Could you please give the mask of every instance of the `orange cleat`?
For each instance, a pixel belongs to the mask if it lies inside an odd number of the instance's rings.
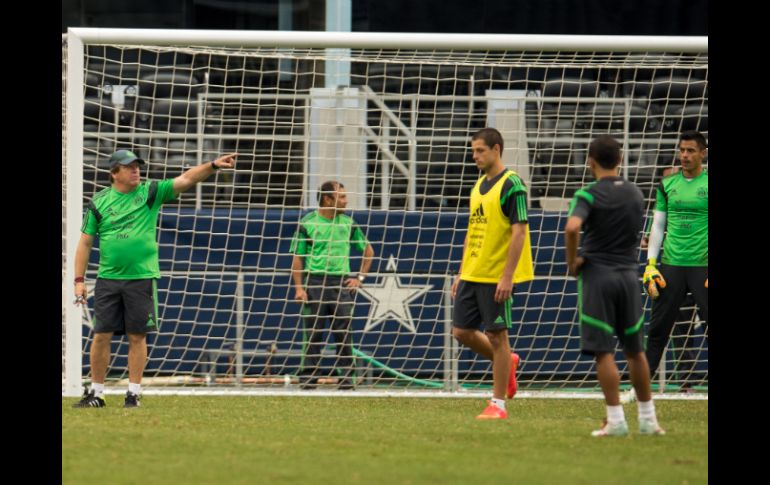
[[[481,420],[496,419],[507,419],[507,412],[501,409],[494,404],[493,405],[490,401],[488,405],[483,412],[475,418]]]
[[[511,366],[508,384],[506,396],[509,399],[513,398],[517,391],[517,387],[516,372],[518,366],[520,362],[520,357],[515,353],[511,353]]]

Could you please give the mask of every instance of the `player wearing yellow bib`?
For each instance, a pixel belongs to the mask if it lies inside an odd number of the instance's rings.
[[[521,179],[515,172],[506,169],[502,162],[503,140],[498,130],[491,128],[484,128],[473,135],[471,143],[474,161],[483,174],[471,191],[470,215],[460,271],[452,287],[452,295],[455,300],[453,312],[453,336],[461,343],[493,362],[493,397],[488,406],[476,419],[506,419],[505,398],[512,398],[517,390],[515,373],[520,357],[511,351],[508,339],[508,330],[511,326],[511,304],[514,284],[532,280],[534,276],[527,216],[526,189]],[[479,329],[483,323],[485,330],[483,334]]]

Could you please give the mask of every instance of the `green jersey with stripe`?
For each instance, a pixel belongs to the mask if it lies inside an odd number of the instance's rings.
[[[157,230],[157,221],[160,208],[162,204],[175,198],[173,191],[173,178],[160,181],[144,181],[130,193],[124,194],[111,187],[106,188],[94,195],[87,207],[81,229],[82,233],[99,237],[100,255],[98,277],[108,279],[143,279],[160,277],[158,257]]]
[[[310,274],[343,276],[350,273],[350,252],[351,246],[363,252],[369,243],[362,231],[352,218],[344,214],[338,214],[332,219],[325,218],[316,210],[304,216],[300,222],[299,227],[292,240],[290,250],[294,255],[306,256],[305,269]]]
[[[522,180],[519,176],[505,170],[491,180],[483,179],[479,187],[479,192],[483,195],[487,193],[503,176],[507,177],[501,190],[500,203],[501,208],[504,215],[509,218],[511,224],[528,222],[527,205],[527,190]]]
[[[682,172],[668,176],[662,180],[657,190],[655,210],[666,212],[666,232],[661,260],[663,264],[679,266],[708,266],[708,173],[705,169],[700,175],[691,179],[685,178]]]

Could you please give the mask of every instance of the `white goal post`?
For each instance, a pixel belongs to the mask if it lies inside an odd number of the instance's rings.
[[[307,329],[291,289],[289,244],[301,217],[316,207],[318,186],[328,179],[343,181],[349,194],[350,213],[376,249],[371,276],[357,296],[351,334],[358,392],[378,394],[404,390],[455,395],[486,389],[491,382],[491,366],[452,340],[449,286],[458,267],[468,214],[468,195],[478,175],[470,157],[469,136],[484,126],[495,126],[505,135],[504,162],[521,175],[527,185],[536,280],[514,290],[511,345],[522,356],[521,391],[584,391],[598,388],[591,360],[580,356],[575,282],[567,277],[561,236],[568,202],[576,190],[592,180],[584,165],[588,140],[608,132],[624,142],[623,175],[641,187],[651,209],[661,169],[672,165],[679,132],[695,128],[708,136],[708,39],[704,37],[352,33],[70,28],[62,43],[62,395],[78,396],[88,375],[91,299],[85,312],[74,305],[74,257],[86,201],[110,183],[105,162],[117,148],[135,149],[148,163],[143,178],[173,178],[187,168],[229,152],[241,153],[234,171],[223,171],[162,208],[158,226],[162,278],[159,284],[160,329],[150,339],[144,382],[147,389],[207,392],[232,389],[260,392],[294,391],[307,347]],[[673,339],[657,380],[660,392],[688,381],[707,382],[708,350],[696,311],[691,313],[683,339]],[[127,381],[126,343],[115,338],[108,377],[110,386]],[[330,373],[320,387],[336,384],[333,339],[329,338],[323,360]],[[330,86],[323,67],[336,62],[348,82]],[[90,291],[95,281],[99,251],[95,246],[85,277]],[[355,252],[350,265],[356,272],[361,255]]]

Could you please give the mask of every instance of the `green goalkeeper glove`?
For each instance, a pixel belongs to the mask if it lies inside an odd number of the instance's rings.
[[[656,260],[652,257],[648,262],[643,275],[643,284],[649,296],[656,300],[659,296],[658,287],[665,288],[666,284],[665,280],[656,267]]]

